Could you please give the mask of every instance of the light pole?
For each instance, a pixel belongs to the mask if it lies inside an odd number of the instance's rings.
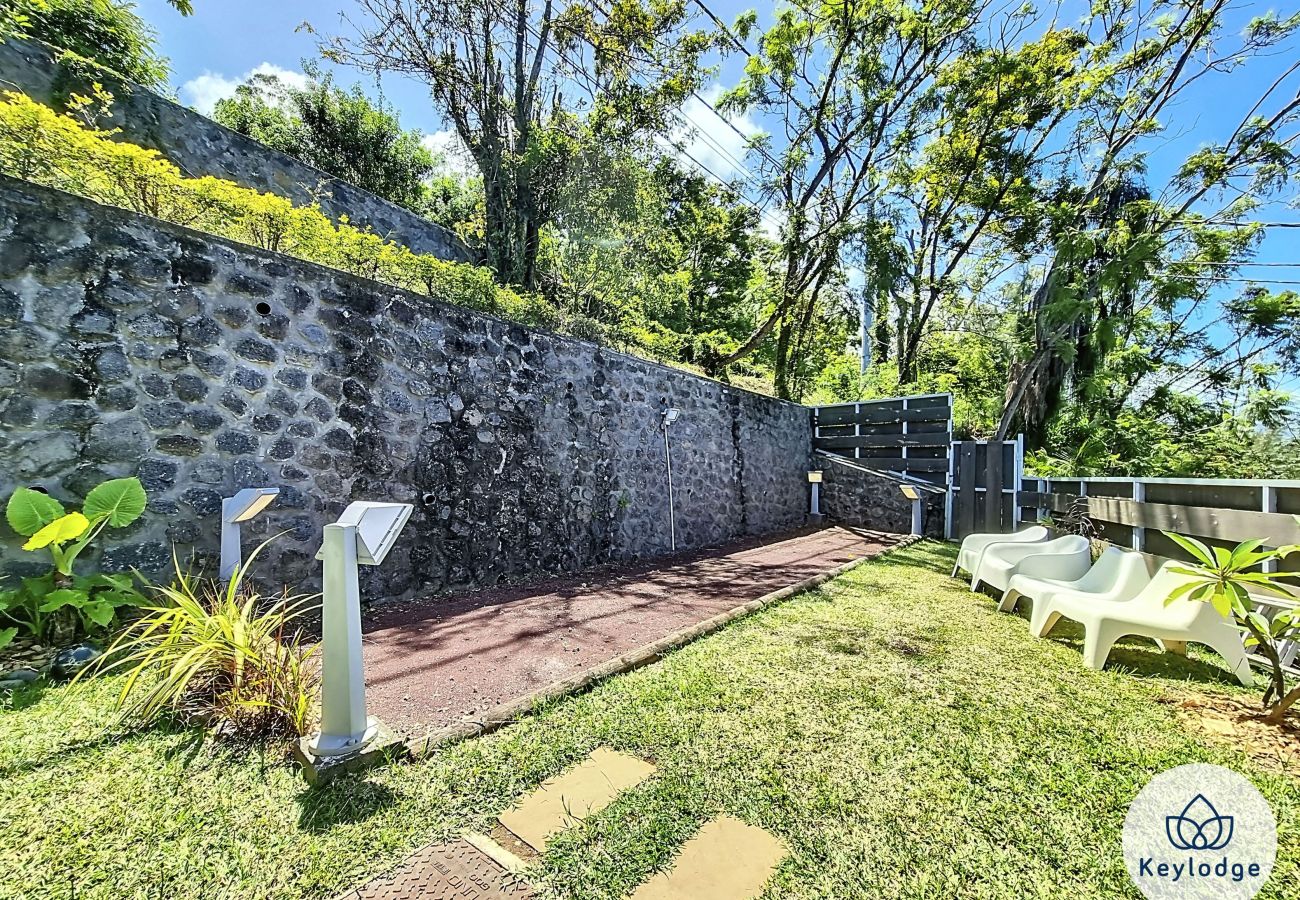
[[[676,551],[675,532],[675,512],[673,492],[672,467],[669,439],[669,430],[679,417],[681,411],[677,408],[668,408],[665,412],[661,424],[664,440],[667,474],[669,511],[670,515],[670,547],[672,551]]]
[[[338,521],[323,528],[323,545],[317,557],[323,562],[322,632],[322,686],[320,731],[300,744],[300,754],[309,782],[340,768],[357,768],[392,743],[379,721],[366,715],[364,670],[362,656],[358,565],[382,565],[414,509],[411,504],[357,501],[348,506]]]
[[[233,496],[222,500],[221,514],[220,557],[219,578],[223,581],[230,581],[242,564],[241,523],[252,520],[278,497],[279,488],[263,487],[241,489]]]

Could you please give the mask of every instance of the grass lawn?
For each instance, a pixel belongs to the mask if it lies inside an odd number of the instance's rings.
[[[537,879],[555,897],[621,897],[665,863],[703,821],[723,810],[781,835],[792,849],[765,897],[1137,897],[1122,862],[1118,835],[1130,800],[1154,773],[1191,761],[1218,762],[1247,774],[1270,802],[1279,820],[1280,857],[1264,897],[1293,896],[1300,879],[1300,773],[1265,772],[1227,744],[1213,744],[1187,730],[1159,695],[1190,690],[1239,693],[1227,673],[1200,657],[1181,661],[1137,643],[1120,646],[1105,673],[1084,670],[1075,631],[1047,642],[1030,638],[1024,619],[995,612],[994,603],[946,577],[953,551],[929,543],[883,558],[685,648],[659,664],[617,679],[491,736],[445,750],[421,764],[397,766],[312,792],[281,758],[213,750],[190,731],[159,731],[113,739],[96,736],[113,683],[100,683],[74,697],[65,688],[18,695],[0,713],[0,897],[73,897],[152,897],[329,898],[426,843],[472,827],[482,830],[512,800],[602,743],[653,760],[659,773],[551,845]]]

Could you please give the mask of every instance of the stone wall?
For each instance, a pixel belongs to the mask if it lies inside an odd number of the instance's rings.
[[[683,411],[671,434],[679,550],[803,525],[812,437],[808,410],[569,338],[539,332],[287,257],[265,252],[10,179],[0,181],[0,493],[35,484],[74,504],[100,479],[138,473],[151,495],[147,516],[108,544],[103,565],[158,573],[169,567],[173,543],[182,557],[216,550],[218,500],[243,486],[280,485],[280,502],[248,526],[255,536],[286,530],[260,570],[267,579],[293,584],[314,578],[320,530],[350,499],[389,499],[416,503],[416,511],[396,550],[369,585],[372,596],[456,588],[667,552],[670,539],[661,415],[670,405]],[[32,562],[2,526],[2,569],[16,574]]]
[[[910,533],[912,524],[912,502],[904,497],[900,491],[901,479],[873,471],[851,462],[838,460],[825,453],[816,453],[813,464],[824,472],[821,502],[822,511],[832,523],[904,534]],[[916,485],[923,498],[923,532],[926,536],[943,539],[944,533],[945,492],[927,485]]]
[[[105,72],[98,75],[115,97],[111,117],[100,125],[121,129],[119,139],[157,150],[190,177],[215,176],[258,190],[283,196],[302,206],[317,202],[324,213],[335,220],[346,214],[354,226],[367,227],[416,251],[455,261],[472,261],[472,256],[459,237],[399,206],[228,129],[203,116],[136,85],[123,82]],[[10,39],[0,43],[0,89],[17,89],[41,103],[57,106],[72,91],[82,89],[76,73],[58,61],[52,49],[42,43]]]

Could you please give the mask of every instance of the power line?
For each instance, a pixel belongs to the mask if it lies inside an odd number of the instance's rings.
[[[707,99],[694,89],[689,93],[717,118],[737,135],[747,142],[753,140],[754,135],[747,135]],[[780,166],[780,162],[764,148],[756,145],[750,148],[755,150],[774,166]],[[661,72],[670,75],[675,74],[657,58],[653,60]],[[715,145],[718,150],[728,156],[739,168],[744,169],[744,165],[719,146]],[[704,134],[701,125],[689,117],[684,110],[679,113]],[[593,0],[594,5],[609,19],[611,15],[598,0]],[[661,41],[652,35],[651,40],[653,44],[662,49],[667,49]],[[632,58],[626,54],[621,54],[626,59]],[[725,30],[726,26],[718,23]]]
[[[572,61],[563,50],[553,44],[548,44],[546,48],[554,51],[561,61],[573,70],[582,80],[589,96],[593,103],[597,102],[597,94],[600,90],[585,69]],[[677,146],[676,150],[713,178],[723,187],[731,187],[727,181],[702,163],[683,148]],[[765,209],[760,208],[741,194],[738,199],[758,214],[760,219],[764,218]],[[541,44],[542,38],[529,21],[523,21],[525,29]],[[766,221],[779,230],[783,223],[770,216]]]
[[[700,0],[692,0],[721,30],[730,39],[732,44],[742,53],[747,57],[752,58],[752,53],[745,47],[743,43],[731,30],[721,18],[710,9]]]

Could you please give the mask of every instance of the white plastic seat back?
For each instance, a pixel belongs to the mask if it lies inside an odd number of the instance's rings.
[[[968,535],[962,540],[957,561],[953,570],[953,577],[960,569],[973,573],[984,550],[996,543],[1038,543],[1047,541],[1050,536],[1048,530],[1042,526],[1034,525],[1013,533],[1006,534],[988,533],[976,533]]]

